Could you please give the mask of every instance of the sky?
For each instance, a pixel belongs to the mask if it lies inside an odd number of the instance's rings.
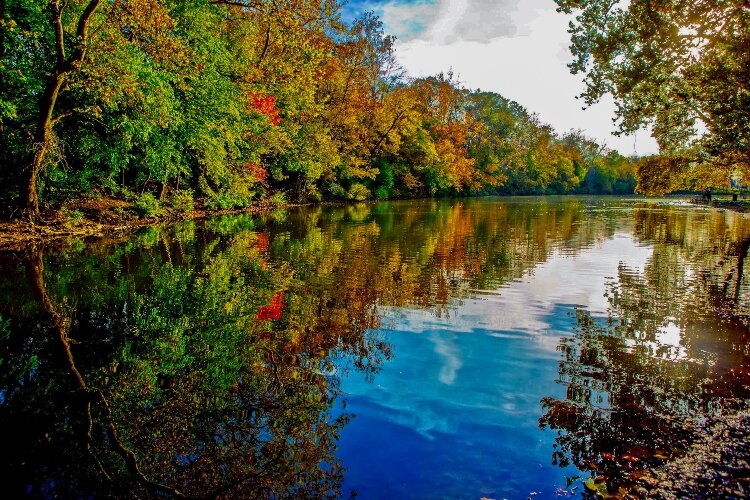
[[[583,101],[575,98],[584,90],[581,75],[571,75],[566,65],[573,59],[569,52],[568,16],[555,12],[554,0],[350,0],[345,9],[345,17],[351,18],[366,10],[374,11],[383,20],[386,32],[397,36],[397,57],[410,76],[419,77],[452,70],[464,87],[496,92],[520,104],[560,132],[581,128],[588,136],[625,155],[654,153],[658,151],[656,143],[646,130],[631,136],[618,137],[613,135],[614,104],[609,96],[584,111]]]

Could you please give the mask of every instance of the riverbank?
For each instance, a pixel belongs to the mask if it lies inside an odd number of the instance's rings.
[[[201,219],[207,217],[247,213],[254,214],[268,212],[278,209],[309,205],[305,203],[288,203],[270,199],[259,200],[244,208],[230,209],[206,209],[199,199],[194,208],[189,210],[161,209],[157,215],[146,216],[139,212],[135,204],[120,199],[109,197],[97,197],[68,203],[59,209],[44,211],[40,222],[34,223],[21,219],[0,221],[0,250],[20,248],[30,245],[63,243],[67,240],[74,239],[100,238],[116,234],[120,234],[144,227],[173,222]],[[750,212],[750,200],[713,199],[710,203],[695,197],[690,201],[690,205],[729,210],[742,213]],[[319,205],[339,204],[343,202],[318,202]]]
[[[710,201],[706,201],[699,198],[691,200],[692,204],[700,206],[706,206],[714,208],[729,210],[742,213],[750,212],[750,200],[739,200],[735,201],[731,199],[717,199],[715,198]]]
[[[185,211],[163,210],[158,215],[145,217],[140,215],[133,204],[114,198],[101,198],[82,200],[67,205],[58,210],[43,212],[41,221],[34,223],[21,219],[0,222],[0,250],[11,250],[39,244],[62,243],[74,239],[100,238],[135,230],[144,227],[185,220],[194,220],[214,216],[248,213],[254,214],[268,212],[277,209],[302,205],[300,204],[272,202],[268,200],[259,201],[241,209],[209,210],[201,206]]]

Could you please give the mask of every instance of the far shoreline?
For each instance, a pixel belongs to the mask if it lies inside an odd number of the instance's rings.
[[[141,228],[228,215],[250,214],[254,215],[267,214],[273,211],[306,206],[346,206],[359,203],[372,204],[391,201],[426,200],[460,200],[490,198],[577,197],[618,197],[648,200],[660,198],[635,194],[602,194],[567,193],[563,194],[545,195],[526,194],[473,196],[469,197],[413,198],[386,200],[348,200],[301,203],[288,202],[278,203],[267,200],[258,200],[243,208],[229,209],[208,209],[201,207],[186,211],[170,211],[158,216],[142,217],[135,214],[131,205],[121,200],[103,197],[96,200],[77,200],[60,209],[45,211],[40,223],[32,223],[24,219],[0,220],[0,251],[22,250],[26,247],[63,244],[70,240],[81,239],[99,239],[111,236],[120,236]],[[709,202],[700,200],[695,193],[667,195],[663,198],[684,199],[690,206],[722,209],[742,213],[750,212],[750,200],[713,199]],[[66,216],[66,209],[81,209],[82,217],[77,219]]]

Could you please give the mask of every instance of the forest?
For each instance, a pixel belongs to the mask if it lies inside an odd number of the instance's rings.
[[[586,106],[597,102],[605,95],[612,96],[616,107],[614,118],[619,134],[629,134],[644,128],[649,130],[659,146],[659,154],[642,159],[638,166],[638,191],[645,194],[661,194],[679,190],[691,190],[718,187],[724,190],[750,186],[750,0],[666,0],[657,2],[646,0],[555,0],[559,11],[568,17],[573,61],[568,65],[572,73],[582,75],[586,88],[581,96]]]
[[[397,63],[394,37],[385,33],[381,19],[369,12],[349,23],[342,20],[342,6],[334,0],[200,0],[155,2],[148,0],[3,0],[0,37],[0,216],[38,220],[42,211],[58,209],[83,198],[115,198],[145,217],[204,208],[208,210],[242,208],[260,200],[276,203],[504,194],[632,193],[636,186],[637,161],[606,149],[579,131],[561,133],[541,122],[533,112],[498,94],[465,88],[451,70],[426,78],[411,78]]]

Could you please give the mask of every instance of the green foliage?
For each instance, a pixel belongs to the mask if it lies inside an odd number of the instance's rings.
[[[205,204],[206,208],[213,209],[223,210],[247,207],[250,203],[253,193],[241,189],[237,190],[228,188],[215,191],[209,188],[205,188],[206,195]]]
[[[286,193],[282,192],[276,192],[270,197],[269,202],[273,205],[281,206],[286,204],[288,200],[287,199]]]
[[[194,210],[194,202],[193,193],[187,189],[182,189],[172,192],[170,199],[170,205],[173,210],[180,212],[188,212]]]
[[[210,209],[240,208],[282,190],[293,200],[354,199],[506,193],[568,193],[595,189],[582,184],[593,164],[588,138],[559,136],[518,104],[494,93],[464,90],[451,73],[410,80],[396,64],[393,37],[384,34],[382,22],[370,12],[348,24],[340,22],[341,5],[327,1],[264,3],[263,10],[241,9],[219,2],[157,3],[135,0],[127,2],[77,2],[66,6],[61,16],[63,51],[76,53],[77,27],[87,5],[96,5],[86,43],[86,58],[66,70],[50,119],[44,165],[57,164],[59,168],[43,168],[37,179],[44,205],[54,207],[92,191],[123,197],[129,192],[150,193],[180,212],[192,209],[187,190],[169,197],[169,193],[187,189]],[[9,0],[3,3],[0,114],[0,162],[11,167],[0,170],[0,210],[11,213],[28,186],[25,177],[42,110],[39,97],[59,71],[54,19],[45,3]],[[140,201],[138,211],[152,216],[159,210],[148,197]]]
[[[379,172],[376,181],[375,197],[380,200],[386,200],[391,198],[394,186],[395,177],[393,168],[389,162],[385,161],[381,161],[377,164]]]
[[[640,191],[654,193],[681,187],[691,187],[695,184],[726,186],[731,178],[738,176],[746,182],[750,174],[750,71],[750,10],[747,3],[734,0],[687,1],[677,0],[663,2],[606,0],[556,0],[560,11],[575,17],[570,26],[573,57],[571,72],[583,75],[587,87],[582,97],[589,106],[608,94],[613,95],[616,106],[616,120],[622,133],[631,133],[649,124],[666,161],[648,161],[641,168],[647,185]],[[663,176],[661,172],[650,172],[647,167],[659,164],[674,179],[670,182],[652,182],[654,178]]]
[[[163,213],[163,209],[160,201],[152,194],[147,192],[138,196],[133,203],[133,207],[138,215],[142,217],[157,217]]]
[[[69,222],[76,226],[80,225],[83,221],[85,215],[81,211],[76,209],[72,210],[62,209],[61,211],[61,215],[66,218]]]
[[[358,183],[354,183],[350,188],[348,194],[348,198],[352,200],[359,201],[363,201],[368,199],[372,195],[365,185]]]
[[[328,181],[324,186],[325,192],[330,199],[338,200],[342,200],[346,199],[347,195],[347,191],[338,182],[334,181]]]

